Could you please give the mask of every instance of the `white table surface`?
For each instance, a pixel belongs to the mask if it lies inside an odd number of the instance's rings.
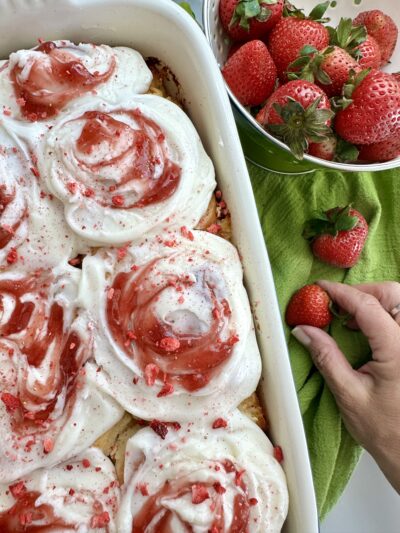
[[[400,533],[400,497],[391,487],[369,454],[364,453],[347,487],[338,503],[321,526],[321,533]],[[199,21],[201,21],[201,8],[202,0],[189,0]]]

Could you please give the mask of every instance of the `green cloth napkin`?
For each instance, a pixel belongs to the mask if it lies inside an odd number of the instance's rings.
[[[367,281],[398,280],[400,276],[400,171],[395,170],[378,173],[343,173],[325,170],[303,175],[291,176],[267,172],[249,163],[249,169],[273,272],[282,315],[292,294],[301,286],[319,279],[326,279],[354,284]],[[342,422],[333,397],[314,366],[307,352],[290,334],[290,330],[285,326],[293,373],[307,436],[320,518],[323,519],[341,495],[360,457],[361,449],[349,435]],[[360,260],[356,266],[348,270],[338,269],[320,262],[313,257],[307,242],[301,235],[304,222],[311,217],[314,210],[350,204],[359,209],[369,223],[369,236]],[[330,328],[330,332],[353,365],[357,367],[370,358],[369,346],[361,333],[350,331],[334,320]]]

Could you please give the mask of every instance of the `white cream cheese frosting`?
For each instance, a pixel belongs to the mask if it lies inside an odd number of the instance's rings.
[[[88,310],[87,315],[94,325],[94,355],[100,371],[96,374],[98,383],[132,414],[144,419],[185,420],[205,414],[211,416],[231,410],[254,391],[260,378],[261,366],[248,299],[242,280],[242,268],[236,249],[227,241],[209,233],[184,228],[180,231],[165,231],[123,248],[112,250],[104,249],[84,259],[78,303]]]
[[[68,114],[60,116],[45,137],[43,146],[39,151],[39,170],[46,178],[48,187],[64,204],[66,221],[75,233],[94,243],[107,245],[126,242],[140,237],[151,230],[165,224],[195,226],[205,212],[216,184],[213,166],[203,148],[199,137],[189,118],[177,105],[162,97],[152,95],[134,96],[113,106],[95,97],[81,99]]]
[[[121,418],[123,411],[115,401],[96,387],[96,367],[91,361],[93,340],[90,324],[78,310],[75,304],[80,271],[71,267],[59,267],[51,271],[38,271],[29,274],[6,271],[0,275],[1,316],[0,321],[0,440],[2,444],[0,452],[0,482],[8,483],[41,467],[51,466],[78,453],[90,445]]]
[[[39,469],[11,485],[0,485],[0,530],[15,533],[32,530],[39,531],[75,531],[79,533],[117,533],[115,518],[120,502],[120,491],[114,467],[109,459],[98,448],[90,448],[68,461],[48,469]]]
[[[141,55],[135,50],[125,47],[114,47],[83,43],[77,45],[67,40],[41,43],[34,49],[20,50],[11,54],[8,61],[4,63],[0,72],[0,91],[2,103],[15,118],[26,118],[31,121],[48,119],[67,107],[78,98],[88,93],[97,95],[111,102],[117,102],[124,95],[147,93],[152,80],[152,74]]]
[[[288,496],[284,472],[274,457],[272,445],[260,428],[237,410],[224,419],[226,426],[213,429],[212,425],[193,423],[183,424],[179,429],[159,424],[141,430],[129,440],[127,446],[122,499],[117,523],[119,533],[134,533],[161,530],[165,533],[184,533],[189,530],[195,533],[227,533],[243,531],[250,533],[276,533],[280,531],[287,514]]]

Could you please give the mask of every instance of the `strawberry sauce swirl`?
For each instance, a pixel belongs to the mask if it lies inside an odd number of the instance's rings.
[[[94,200],[103,207],[109,207],[113,209],[125,209],[138,208],[164,201],[173,195],[179,183],[181,172],[179,166],[169,159],[167,145],[162,130],[156,122],[144,116],[139,109],[132,110],[118,110],[110,114],[97,111],[88,111],[76,120],[82,129],[70,158],[77,169],[74,180],[68,181],[65,185],[69,193],[76,193],[77,188],[82,195]]]
[[[0,280],[0,306],[1,320],[0,324],[1,348],[3,354],[8,354],[13,370],[9,375],[1,375],[2,388],[0,397],[11,419],[13,430],[19,435],[31,434],[33,429],[38,434],[46,432],[53,418],[70,409],[70,404],[73,400],[80,369],[88,356],[88,347],[83,344],[78,334],[70,328],[71,324],[60,302],[54,300],[52,293],[53,275],[48,272],[39,272],[30,276],[7,279],[3,276]],[[10,380],[10,389],[5,383]]]
[[[186,420],[194,414],[212,416],[226,412],[235,407],[253,392],[260,377],[261,363],[255,337],[247,295],[243,285],[241,264],[236,250],[229,242],[207,232],[182,227],[179,231],[167,230],[160,235],[153,235],[117,250],[100,250],[96,255],[85,258],[82,272],[85,297],[82,303],[97,325],[94,335],[94,357],[101,370],[97,374],[99,386],[110,393],[126,410],[143,419],[171,420],[171,411],[178,420]]]
[[[6,166],[2,155],[0,155],[0,255],[0,260],[3,265],[12,264],[17,260],[17,249],[25,240],[27,236],[28,213],[28,209],[24,191],[18,181],[12,177],[12,174]]]
[[[0,532],[5,533],[51,533],[73,531],[96,531],[104,533],[116,533],[114,519],[119,503],[120,496],[114,468],[110,460],[97,448],[89,448],[80,455],[63,464],[59,464],[47,469],[40,469],[10,485],[0,485]]]
[[[127,442],[123,494],[118,519],[118,533],[279,533],[286,516],[288,499],[284,473],[273,455],[273,447],[261,429],[236,410],[226,417],[224,428],[213,429],[211,425],[190,423],[176,426],[166,425],[166,432],[158,433],[150,427],[139,431]]]
[[[214,268],[200,267],[188,270],[186,274],[180,276],[165,270],[165,259],[152,261],[150,265],[137,272],[118,273],[112,285],[113,297],[107,300],[107,314],[108,326],[114,339],[125,353],[135,361],[151,383],[151,374],[157,374],[164,383],[181,386],[188,391],[195,391],[205,386],[231,355],[234,345],[239,341],[239,337],[229,324],[231,309],[225,297],[227,292],[220,272]],[[199,301],[207,310],[207,322],[196,315],[196,309],[190,309],[184,302]],[[157,309],[157,302],[171,300],[171,307],[167,316],[161,316]],[[128,342],[133,335],[134,340]]]
[[[154,228],[165,224],[195,226],[205,211],[215,185],[214,169],[200,142],[199,138],[187,115],[176,105],[164,98],[152,95],[135,95],[114,105],[100,98],[81,99],[68,115],[61,114],[44,138],[44,146],[39,155],[39,172],[45,177],[49,190],[64,204],[65,218],[70,227],[80,236],[98,244],[114,245],[140,238]]]
[[[113,73],[116,65],[114,56],[110,56],[108,66],[104,72],[90,72],[79,57],[60,44],[49,41],[41,44],[34,51],[25,65],[15,64],[10,73],[11,80],[13,84],[16,97],[19,101],[22,114],[28,119],[34,121],[49,118],[57,114],[69,101],[95,89],[98,85],[108,80]]]

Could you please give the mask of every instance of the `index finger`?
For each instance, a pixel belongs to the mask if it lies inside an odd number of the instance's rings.
[[[318,281],[317,283],[328,292],[332,299],[343,309],[353,316],[362,332],[364,333],[368,340],[374,355],[374,360],[384,361],[391,360],[394,354],[398,352],[400,343],[400,328],[374,295],[362,291],[352,286],[326,281]]]

